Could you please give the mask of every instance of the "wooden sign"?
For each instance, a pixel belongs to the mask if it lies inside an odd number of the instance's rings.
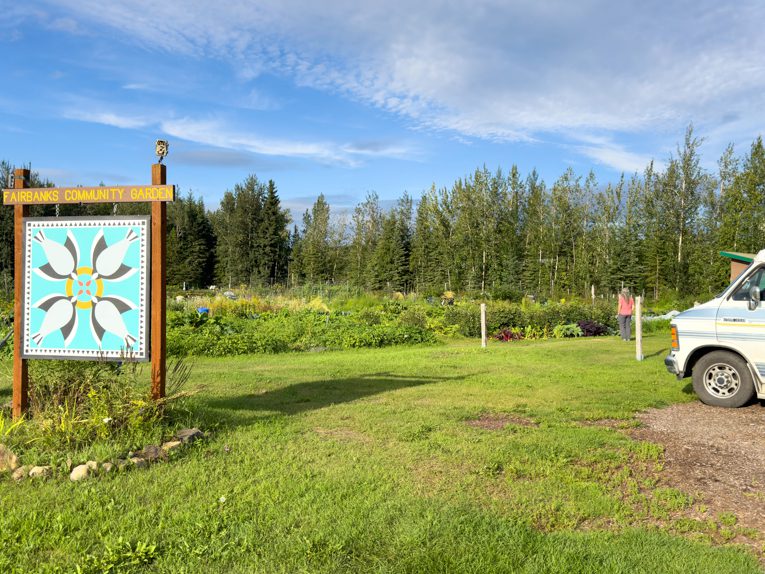
[[[15,189],[3,189],[3,204],[14,206],[14,233],[15,253],[14,292],[13,419],[21,418],[28,408],[28,359],[66,355],[70,358],[84,358],[91,354],[133,354],[137,359],[151,359],[151,395],[157,401],[165,396],[166,366],[166,258],[167,202],[175,200],[175,186],[166,184],[166,165],[152,164],[152,185],[57,188],[27,188],[31,174],[29,169],[15,169]],[[151,218],[60,218],[30,219],[30,204],[113,203],[120,202],[151,202]],[[46,280],[36,285],[32,275]]]
[[[75,187],[67,188],[41,188],[3,189],[3,205],[52,204],[95,203],[148,202],[172,202],[175,198],[175,185],[131,185],[124,186]]]

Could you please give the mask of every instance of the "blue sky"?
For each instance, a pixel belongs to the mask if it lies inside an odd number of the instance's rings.
[[[550,184],[570,166],[581,175],[593,169],[601,183],[616,180],[622,172],[641,171],[651,158],[660,163],[674,151],[690,121],[703,139],[704,166],[713,171],[726,144],[733,143],[741,154],[762,131],[765,102],[765,3],[758,0],[735,1],[481,0],[447,2],[262,0],[257,2],[50,0],[21,2],[0,0],[0,78],[0,157],[16,165],[27,163],[58,185],[148,183],[155,139],[169,139],[168,181],[203,198],[214,209],[224,191],[254,172],[262,180],[275,179],[284,204],[298,214],[323,192],[336,210],[352,207],[371,190],[390,200],[407,191],[416,197],[431,185],[446,186],[484,164],[492,170],[517,164],[524,174],[535,168]]]

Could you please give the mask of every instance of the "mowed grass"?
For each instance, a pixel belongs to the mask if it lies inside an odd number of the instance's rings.
[[[634,345],[610,338],[492,344],[484,351],[472,340],[440,346],[197,360],[190,387],[199,389],[190,406],[210,436],[168,463],[75,484],[63,479],[44,483],[0,481],[0,572],[110,572],[225,573],[368,572],[561,572],[678,572],[740,573],[760,571],[756,557],[739,547],[710,545],[714,523],[688,517],[695,500],[686,492],[654,488],[662,451],[655,445],[635,442],[614,428],[590,423],[600,419],[623,419],[628,427],[635,411],[694,399],[686,382],[678,382],[663,369],[668,336],[654,334],[645,339],[645,362],[634,361]],[[9,396],[10,381],[2,381],[0,396]],[[481,418],[489,429],[467,424]]]

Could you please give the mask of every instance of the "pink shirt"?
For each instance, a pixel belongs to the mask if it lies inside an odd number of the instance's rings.
[[[618,315],[632,315],[634,303],[634,299],[631,297],[627,300],[621,295],[619,295],[618,306]]]

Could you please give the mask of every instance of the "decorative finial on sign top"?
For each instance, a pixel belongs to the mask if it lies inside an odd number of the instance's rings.
[[[169,149],[169,142],[165,140],[157,140],[155,146],[155,152],[159,159],[158,163],[162,163],[163,159],[167,156]]]

